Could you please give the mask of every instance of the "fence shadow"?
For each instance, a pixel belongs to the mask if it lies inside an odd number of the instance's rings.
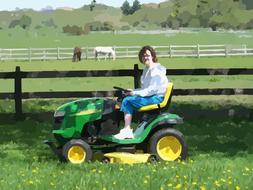
[[[253,153],[253,109],[247,108],[243,106],[228,106],[218,109],[204,108],[200,105],[186,104],[182,104],[178,105],[176,104],[172,107],[171,112],[178,114],[184,118],[184,124],[175,127],[178,129],[186,136],[189,147],[189,154],[195,154],[199,152],[208,153],[216,152],[220,152],[230,156],[236,155],[237,153],[244,152]]]
[[[229,156],[233,156],[241,152],[253,153],[253,130],[252,109],[241,106],[235,106],[219,109],[202,108],[201,105],[179,104],[174,104],[170,112],[176,113],[183,117],[184,117],[184,124],[176,126],[186,137],[188,143],[190,155],[198,154],[200,152],[206,153],[219,152],[223,153]],[[42,144],[42,140],[53,138],[51,131],[51,126],[53,122],[53,113],[49,112],[42,113],[27,113],[25,121],[14,121],[14,114],[0,114],[0,128],[1,132],[0,139],[0,146],[9,143],[14,143],[18,145],[18,149],[28,151],[25,149],[29,149],[34,153],[30,153],[37,156],[44,160],[51,159],[55,159],[48,148]],[[1,152],[0,156],[3,158],[7,155]],[[29,154],[26,159],[30,159]]]

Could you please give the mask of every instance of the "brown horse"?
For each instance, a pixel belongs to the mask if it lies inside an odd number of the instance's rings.
[[[81,61],[81,56],[82,52],[81,48],[77,47],[74,48],[74,49],[72,61],[74,62]]]

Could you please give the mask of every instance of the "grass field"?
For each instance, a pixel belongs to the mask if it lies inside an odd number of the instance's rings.
[[[176,114],[177,113],[185,117],[185,123],[176,127],[185,135],[189,146],[189,156],[184,162],[172,162],[153,164],[121,165],[117,164],[103,164],[97,161],[78,166],[60,163],[48,148],[41,143],[45,139],[51,138],[52,111],[59,105],[69,100],[30,100],[24,101],[24,110],[28,112],[26,120],[17,122],[13,121],[13,102],[9,101],[0,101],[0,128],[1,132],[0,145],[0,157],[1,161],[0,184],[2,190],[13,189],[94,189],[187,189],[223,189],[252,189],[253,185],[252,181],[253,171],[253,129],[252,114],[250,110],[253,106],[248,96],[223,96],[218,98],[214,96],[211,98],[207,98],[203,97],[199,99],[177,97],[173,97],[172,108]],[[235,110],[236,115],[232,116],[226,115],[230,109]],[[7,113],[4,109],[5,105],[9,107]],[[244,110],[244,114],[237,114]],[[199,112],[197,115],[194,110]],[[192,115],[188,113],[192,111]]]
[[[104,90],[112,90],[112,86],[121,86],[127,88],[133,88],[133,78],[129,77],[102,77],[98,78],[73,78],[39,79],[23,79],[23,92],[50,91],[62,91],[67,90],[71,91]],[[15,67],[19,65],[23,71],[50,71],[54,70],[58,71],[81,70],[98,70],[129,69],[133,69],[133,65],[139,61],[136,59],[120,59],[115,61],[102,61],[98,62],[93,60],[84,60],[78,63],[74,63],[70,61],[53,61],[15,62],[1,62],[0,72],[3,71],[15,71]],[[221,88],[227,87],[228,88],[253,88],[253,76],[247,75],[238,75],[234,76],[167,76],[174,84],[176,88]],[[253,68],[253,57],[231,57],[227,58],[203,58],[199,59],[195,58],[161,58],[159,61],[167,68],[182,68],[180,69],[192,68]],[[0,80],[0,92],[13,92],[14,90],[13,80]],[[141,69],[144,66],[139,65]]]
[[[220,190],[229,189],[236,190],[253,189],[253,100],[253,96],[236,95],[238,96],[199,96],[173,97],[170,111],[184,117],[185,123],[176,127],[185,135],[189,148],[189,156],[184,162],[170,162],[154,164],[123,165],[117,164],[103,164],[97,161],[77,166],[59,162],[47,146],[42,144],[42,140],[52,138],[51,130],[53,111],[62,103],[70,101],[69,99],[47,99],[41,100],[35,99],[23,101],[23,110],[27,116],[24,121],[14,121],[14,100],[0,100],[0,160],[1,164],[0,173],[0,184],[1,190],[16,189],[61,189],[65,190],[72,189],[92,189],[96,190],[127,189],[156,189],[160,190],[181,189]],[[96,62],[91,60],[78,63],[73,63],[69,61],[31,62],[0,62],[0,72],[7,71],[14,71],[16,65],[21,66],[21,70],[27,71],[62,70],[126,69],[133,68],[133,64],[138,62],[137,59],[126,59],[113,62],[106,61]],[[23,87],[25,91],[56,90],[108,90],[115,85],[126,87],[133,87],[133,80],[129,78],[116,79],[112,78],[108,79],[87,79],[73,78],[65,80],[58,79],[54,80],[23,80]],[[184,58],[160,59],[160,62],[168,68],[229,68],[233,67],[246,68],[253,68],[253,57],[236,57],[234,58],[214,58],[188,59]],[[219,76],[201,77],[185,76],[179,77],[169,76],[177,88],[200,87],[252,87],[253,76],[239,76]],[[0,80],[0,92],[13,91],[13,80]]]
[[[107,34],[99,33],[87,34],[89,35],[73,36],[64,34],[61,30],[55,30],[51,28],[50,29],[34,30],[27,31],[22,29],[0,30],[1,45],[0,48],[10,48],[49,47],[72,47],[79,46],[83,47],[88,46],[98,46],[102,45],[111,46],[122,46],[151,45],[167,45],[171,44],[176,45],[209,44],[207,45],[216,44],[226,44],[228,45],[245,44],[249,47],[253,47],[253,42],[252,38],[253,34],[252,30],[242,31],[235,31],[213,32],[209,31],[206,29],[187,30],[175,31],[171,31],[166,34],[120,34],[115,34],[111,33]]]

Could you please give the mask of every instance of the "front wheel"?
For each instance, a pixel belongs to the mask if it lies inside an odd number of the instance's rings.
[[[149,147],[150,153],[156,155],[157,159],[161,161],[161,160],[166,161],[173,161],[179,159],[185,159],[187,155],[187,145],[184,137],[182,133],[177,130],[169,128],[165,128],[167,129],[162,129],[154,133],[154,134],[150,139],[149,143]]]
[[[89,144],[80,139],[74,139],[69,141],[63,146],[62,153],[65,160],[73,164],[80,164],[84,162],[90,161],[92,158],[92,151]]]

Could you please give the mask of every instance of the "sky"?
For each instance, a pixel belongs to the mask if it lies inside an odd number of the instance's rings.
[[[17,8],[23,9],[24,8],[31,8],[35,10],[42,10],[40,9],[47,7],[45,6],[50,6],[54,8],[54,9],[58,7],[66,7],[79,8],[85,4],[90,4],[91,0],[8,0],[3,3],[1,3],[0,10],[7,10],[9,11],[14,10]],[[120,7],[123,3],[126,0],[96,0],[97,3],[101,3],[112,6],[116,7]],[[140,3],[159,3],[164,1],[166,0],[139,0]],[[129,3],[132,4],[133,0],[128,0]]]

